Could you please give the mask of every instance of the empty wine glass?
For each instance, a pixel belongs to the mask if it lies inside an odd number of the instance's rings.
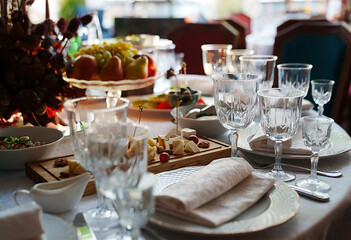
[[[311,160],[311,172],[309,178],[303,179],[296,181],[296,185],[300,187],[308,189],[314,191],[326,192],[331,189],[330,185],[326,182],[322,181],[317,178],[317,168],[319,157],[319,151],[325,148],[329,145],[329,140],[331,132],[331,128],[334,121],[333,119],[322,116],[309,116],[301,118],[302,126],[302,133],[305,145],[312,151]]]
[[[205,74],[209,76],[216,73],[222,73],[220,72],[226,73],[228,72],[227,65],[227,57],[231,48],[232,48],[232,45],[228,44],[206,44],[201,46],[202,51],[203,65]]]
[[[318,112],[319,116],[322,116],[323,114],[324,109],[324,105],[330,101],[332,94],[333,86],[335,82],[332,80],[313,80],[311,81],[312,89],[312,96],[315,103],[318,104]]]
[[[259,76],[261,79],[259,85],[259,90],[263,89],[270,88],[273,86],[274,78],[274,72],[276,64],[277,56],[269,55],[247,55],[245,56],[241,56],[239,57],[240,63],[240,72],[245,73],[255,74]]]
[[[231,49],[228,55],[227,66],[229,73],[239,73],[240,71],[240,62],[239,57],[242,56],[254,55],[254,50],[246,49]]]
[[[231,131],[230,137],[232,148],[231,156],[233,157],[237,156],[238,129],[245,129],[252,121],[256,114],[257,96],[258,84],[259,78],[257,75],[249,74],[216,74],[212,76],[214,83],[214,101],[218,118],[221,124],[226,128]]]
[[[104,96],[98,97],[84,97],[76,99],[67,100],[64,104],[65,109],[68,114],[68,119],[70,130],[70,136],[74,154],[78,162],[87,170],[93,172],[97,189],[98,205],[96,209],[93,209],[84,213],[85,218],[93,230],[106,230],[118,225],[118,216],[116,212],[108,209],[103,196],[100,192],[101,184],[98,177],[92,162],[88,157],[89,149],[87,145],[87,131],[91,126],[91,125],[106,119],[112,123],[122,122],[126,122],[127,117],[127,108],[129,101],[123,98],[117,99]]]
[[[278,86],[281,88],[287,88],[298,89],[304,91],[305,95],[304,96],[305,98],[307,94],[309,89],[310,80],[310,76],[311,70],[313,66],[311,64],[297,63],[288,63],[284,64],[281,64],[277,65],[278,73]]]
[[[295,175],[292,173],[285,173],[281,166],[282,142],[291,139],[297,132],[301,115],[301,109],[304,92],[298,89],[280,88],[274,88],[270,89],[258,90],[261,119],[261,127],[267,137],[275,142],[274,148],[275,152],[275,161],[273,169],[267,174],[276,179],[283,181],[290,181],[295,179]]]

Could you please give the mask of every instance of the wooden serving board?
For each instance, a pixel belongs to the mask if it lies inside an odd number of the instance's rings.
[[[148,171],[155,173],[166,171],[188,166],[205,165],[216,159],[225,157],[229,157],[231,154],[231,147],[228,145],[219,141],[213,139],[198,135],[200,141],[205,140],[210,142],[210,148],[200,148],[200,152],[192,154],[188,153],[181,155],[172,155],[169,161],[165,163],[160,162],[158,153],[156,156],[154,161],[150,163],[149,162]],[[26,164],[25,171],[27,176],[32,179],[36,183],[56,181],[62,180],[67,178],[60,177],[60,173],[64,171],[68,172],[68,166],[60,167],[55,167],[54,164],[56,159],[60,159],[64,158],[69,159],[73,159],[74,157],[73,155],[58,157],[38,161],[28,162]],[[96,193],[96,188],[94,179],[91,179],[88,183],[83,195],[84,196]]]

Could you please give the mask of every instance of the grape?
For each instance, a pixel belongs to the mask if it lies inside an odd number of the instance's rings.
[[[188,140],[192,141],[196,144],[198,144],[199,140],[199,138],[195,135],[190,135],[188,138]]]
[[[163,162],[164,163],[169,161],[170,159],[170,155],[166,152],[162,152],[164,153],[161,153],[159,157],[161,162]]]

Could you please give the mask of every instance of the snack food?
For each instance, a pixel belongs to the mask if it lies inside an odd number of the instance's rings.
[[[7,137],[0,137],[0,150],[21,149],[30,148],[38,146],[45,144],[38,141],[35,141],[31,140],[29,136],[21,136],[17,137],[9,136]]]

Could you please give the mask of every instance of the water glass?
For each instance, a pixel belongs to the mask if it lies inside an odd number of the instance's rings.
[[[243,56],[239,57],[240,63],[240,72],[254,74],[260,76],[261,79],[259,85],[259,90],[263,89],[272,88],[274,80],[274,72],[276,64],[277,56],[269,55],[253,55],[251,56]]]
[[[292,173],[286,173],[281,166],[282,142],[291,139],[297,132],[299,125],[301,114],[301,109],[304,92],[298,89],[280,88],[272,88],[258,91],[261,119],[261,126],[266,136],[275,142],[274,148],[275,152],[275,161],[273,169],[267,174],[270,176],[278,180],[285,181],[290,181],[295,179],[295,175]]]
[[[249,56],[254,54],[254,50],[246,49],[232,49],[229,51],[227,63],[228,66],[227,66],[229,73],[236,73],[240,72],[240,62],[239,57],[242,56]]]
[[[310,75],[312,67],[312,65],[310,64],[296,63],[287,63],[285,64],[280,64],[277,66],[278,72],[278,86],[281,88],[293,88],[301,90],[305,92],[304,98],[307,94],[309,89],[310,79]]]
[[[209,76],[216,73],[226,73],[228,72],[227,65],[227,57],[232,47],[232,45],[228,44],[206,44],[201,46],[202,51],[203,65],[205,74]]]
[[[335,82],[332,80],[313,80],[311,81],[312,89],[312,96],[315,103],[318,104],[318,112],[319,116],[322,116],[323,114],[324,109],[324,105],[330,101],[332,94],[333,86]]]
[[[301,119],[302,125],[302,133],[305,145],[312,151],[311,160],[311,172],[309,178],[303,179],[296,181],[296,185],[300,187],[308,189],[314,191],[326,192],[331,189],[330,185],[326,182],[322,181],[317,178],[317,167],[319,158],[319,154],[320,150],[327,148],[329,144],[329,140],[331,132],[331,128],[334,120],[330,118],[322,116],[313,116],[309,117],[304,117]]]
[[[104,96],[99,97],[85,97],[68,100],[64,103],[64,107],[68,114],[68,119],[70,130],[70,136],[74,154],[78,162],[86,169],[93,172],[96,181],[97,189],[101,186],[94,164],[88,156],[89,150],[87,139],[87,134],[93,125],[102,122],[109,122],[109,125],[126,122],[127,116],[127,107],[130,101],[122,98],[118,99]],[[83,213],[87,221],[91,225],[92,229],[100,231],[109,229],[118,225],[118,217],[115,211],[107,209],[107,207],[102,194],[97,190],[98,204],[97,208]]]
[[[218,118],[221,124],[226,128],[231,131],[230,137],[232,146],[232,157],[237,156],[238,129],[244,129],[252,122],[256,114],[257,94],[259,78],[257,75],[247,74],[243,74],[216,74],[212,76],[214,83],[214,101]]]

